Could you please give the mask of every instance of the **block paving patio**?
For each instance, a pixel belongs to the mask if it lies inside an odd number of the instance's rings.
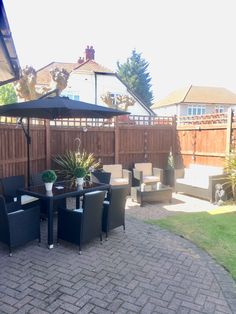
[[[207,254],[188,241],[156,226],[149,225],[133,216],[127,207],[126,224],[126,232],[124,233],[122,228],[118,228],[110,233],[108,241],[103,241],[102,246],[97,239],[85,246],[80,256],[78,252],[78,247],[62,241],[59,246],[55,245],[54,249],[48,250],[46,244],[46,221],[42,222],[42,242],[40,247],[35,240],[25,246],[13,251],[13,256],[9,258],[6,246],[0,244],[0,313],[41,313],[54,313],[58,314],[67,313],[139,313],[198,314],[202,313],[211,314],[236,313],[236,285],[230,275]],[[149,206],[137,209],[134,204],[132,208],[144,212]]]

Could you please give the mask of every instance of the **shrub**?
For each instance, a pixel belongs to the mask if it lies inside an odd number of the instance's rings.
[[[85,177],[87,173],[85,169],[82,167],[76,167],[74,171],[74,176],[78,178],[83,178]]]
[[[224,166],[225,171],[227,174],[227,181],[224,185],[226,189],[230,189],[233,197],[233,200],[236,201],[236,153],[231,153],[226,157],[225,164],[225,168]]]
[[[56,181],[57,177],[57,176],[54,170],[47,170],[42,173],[42,178],[43,182],[47,183],[54,182]]]

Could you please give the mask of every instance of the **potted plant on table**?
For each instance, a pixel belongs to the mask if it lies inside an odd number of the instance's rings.
[[[65,180],[71,180],[75,182],[77,177],[79,177],[74,173],[77,171],[76,168],[81,168],[85,169],[86,173],[83,177],[88,176],[91,168],[96,169],[100,168],[100,162],[96,161],[94,154],[85,152],[86,151],[80,152],[67,151],[64,155],[58,155],[53,159],[55,163],[59,166],[57,170],[56,170],[60,177],[64,179]]]
[[[87,172],[85,168],[81,167],[76,167],[74,170],[74,177],[76,178],[76,182],[78,186],[83,185],[84,181],[84,178],[87,174]]]
[[[52,191],[52,187],[54,182],[56,181],[57,177],[57,176],[54,170],[47,170],[42,173],[42,179],[45,184],[45,187],[46,191]]]

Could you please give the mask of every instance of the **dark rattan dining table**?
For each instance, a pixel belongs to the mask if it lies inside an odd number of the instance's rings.
[[[44,185],[32,186],[26,187],[28,188],[23,188],[19,189],[19,193],[21,194],[33,196],[41,200],[44,200],[47,208],[48,230],[48,247],[49,249],[53,248],[53,204],[55,200],[61,200],[65,202],[65,199],[69,197],[76,197],[77,199],[82,196],[86,193],[99,190],[109,190],[111,185],[107,184],[97,183],[87,181],[84,182],[83,186],[77,186],[71,183],[73,181],[62,181],[54,184],[53,187],[52,192],[47,192]]]

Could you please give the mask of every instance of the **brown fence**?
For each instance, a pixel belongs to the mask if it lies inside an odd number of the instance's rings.
[[[208,165],[222,166],[224,165],[225,155],[233,149],[236,149],[236,114],[231,109],[227,113],[190,117],[179,117],[177,122],[176,143],[176,156],[179,166],[183,165],[187,166],[189,163],[210,164]]]
[[[152,162],[154,166],[164,168],[167,163],[167,158],[171,148],[177,160],[177,167],[187,166],[190,162],[214,165],[223,165],[225,156],[233,146],[236,150],[236,115],[230,110],[227,114],[210,115],[191,117],[181,117],[177,119],[170,117],[148,117],[132,116],[116,120],[96,119],[57,120],[48,122],[33,120],[31,124],[31,144],[30,148],[31,164],[31,173],[35,173],[54,166],[51,159],[58,154],[62,154],[67,150],[75,150],[77,146],[76,137],[81,139],[81,149],[94,153],[96,157],[100,159],[103,164],[120,163],[127,168],[132,169],[134,162]],[[16,124],[16,119],[2,118],[0,122],[0,177],[22,174],[26,174],[27,164],[27,153],[25,136],[20,126]]]
[[[127,168],[132,169],[134,162],[151,161],[154,166],[165,167],[168,155],[173,143],[173,130],[175,130],[175,119],[171,117],[147,117],[133,116],[126,119],[109,120],[101,119],[88,119],[58,120],[45,123],[41,121],[38,123],[34,120],[30,127],[31,137],[30,155],[31,163],[31,173],[35,173],[51,167],[53,157],[58,154],[62,154],[67,150],[73,150],[77,149],[77,143],[76,138],[80,138],[81,142],[81,149],[94,153],[96,157],[100,159],[103,164],[116,163],[120,163]],[[0,123],[0,177],[22,174],[27,174],[27,153],[25,136],[22,130],[17,124],[16,119],[9,119],[9,118]]]

